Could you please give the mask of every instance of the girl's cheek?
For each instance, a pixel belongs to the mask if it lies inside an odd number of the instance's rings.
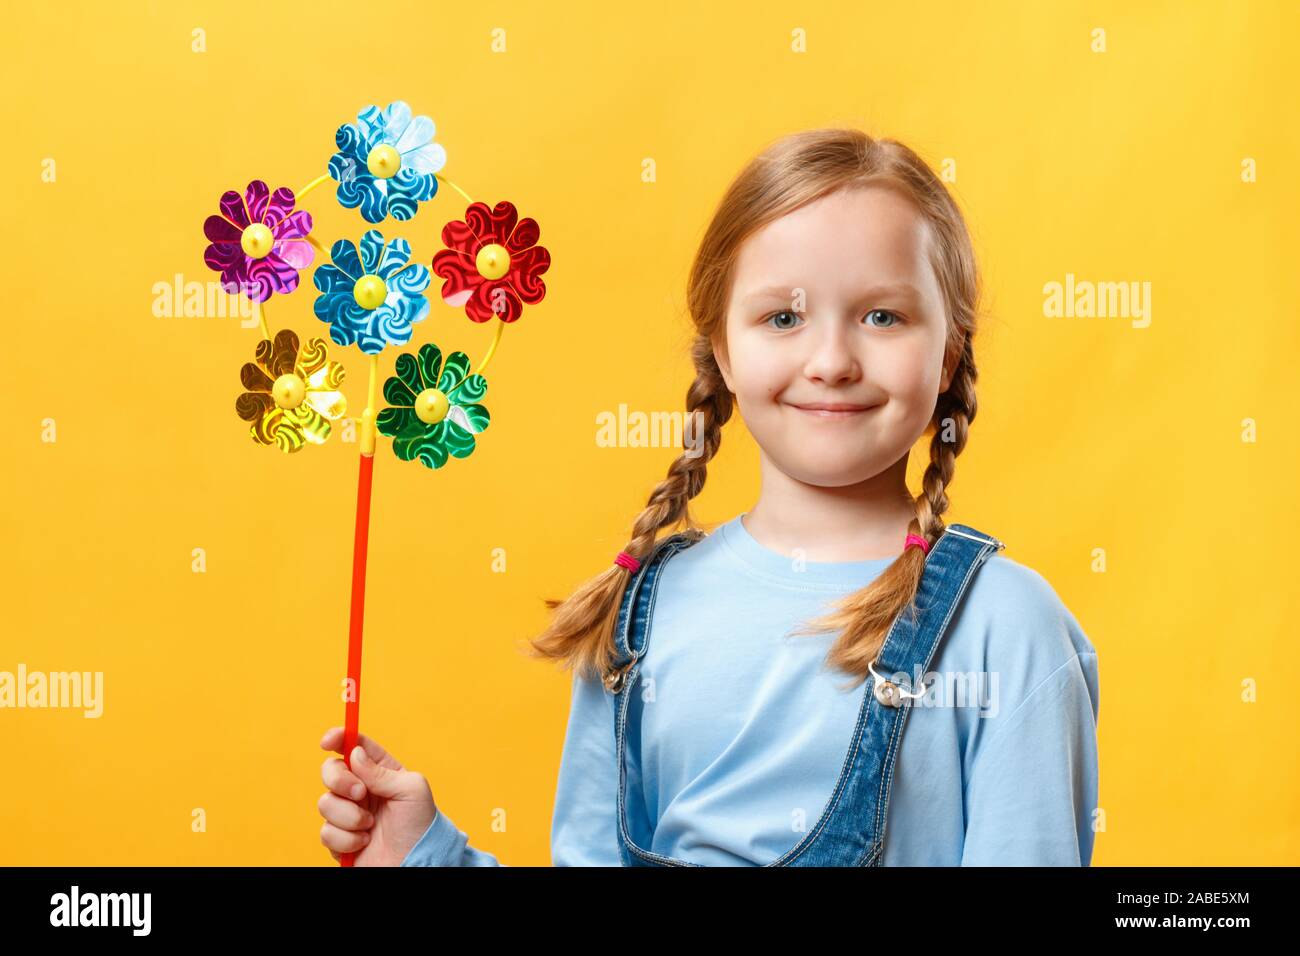
[[[938,394],[939,375],[932,369],[935,364],[931,359],[930,350],[918,347],[908,343],[908,347],[877,353],[870,365],[863,373],[867,379],[887,392],[892,398],[908,401],[923,401]]]

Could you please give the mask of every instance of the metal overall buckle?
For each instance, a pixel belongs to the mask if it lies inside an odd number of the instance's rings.
[[[878,656],[868,664],[870,672],[875,679],[873,692],[877,700],[883,705],[896,708],[901,706],[905,699],[916,699],[924,696],[927,688],[923,685],[921,691],[911,692],[880,674],[876,671],[874,666],[880,658]]]
[[[638,659],[634,655],[626,664],[619,668],[608,671],[602,678],[603,684],[609,693],[617,695],[622,688],[628,672]]]

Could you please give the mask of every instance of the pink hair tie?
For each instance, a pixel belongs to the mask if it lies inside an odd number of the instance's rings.
[[[624,551],[620,551],[614,560],[614,563],[623,567],[632,572],[636,572],[640,566],[640,562],[635,558],[628,554]]]
[[[905,550],[909,547],[916,546],[920,547],[924,554],[928,554],[930,546],[925,539],[915,534],[908,533],[905,544]]]

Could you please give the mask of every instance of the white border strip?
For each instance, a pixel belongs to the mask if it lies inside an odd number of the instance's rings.
[[[995,538],[987,539],[977,537],[967,533],[955,530],[950,527],[945,527],[945,533],[960,536],[984,544],[988,544],[990,540],[997,546],[998,550],[1002,550],[1005,546],[1002,542]]]

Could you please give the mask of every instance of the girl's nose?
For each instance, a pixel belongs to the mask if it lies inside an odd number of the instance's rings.
[[[841,322],[834,321],[820,323],[812,340],[812,351],[805,361],[804,372],[808,378],[830,384],[856,380],[861,374],[860,366],[852,350],[848,331]]]

